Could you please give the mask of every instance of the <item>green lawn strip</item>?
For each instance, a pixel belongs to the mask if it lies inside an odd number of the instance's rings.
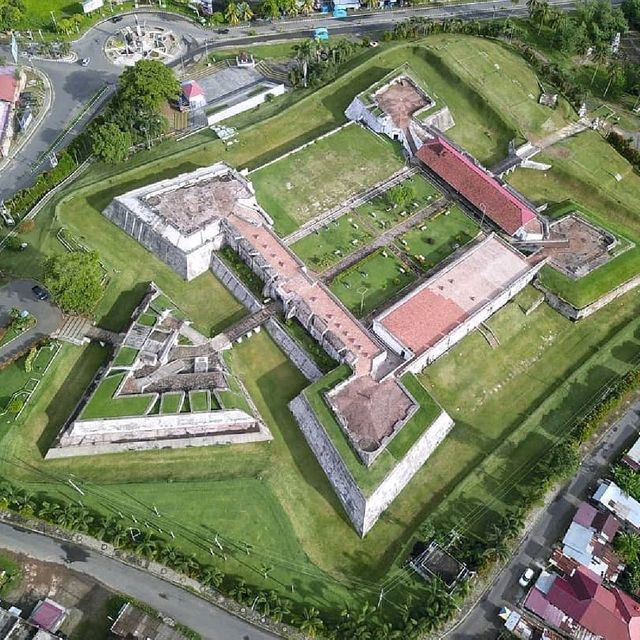
[[[440,407],[427,391],[413,373],[406,373],[399,379],[407,390],[419,404],[419,408],[387,446],[387,451],[394,457],[396,461],[400,461],[426,429],[430,427],[442,411]]]
[[[640,306],[640,297],[634,292],[576,325],[544,305],[526,317],[515,302],[508,304],[488,322],[500,341],[500,346],[493,350],[478,332],[471,334],[423,372],[419,379],[455,420],[455,427],[431,458],[428,466],[435,479],[427,479],[422,490],[436,492],[425,507],[445,518],[463,522],[477,533],[508,504],[515,486],[524,479],[525,470],[564,434],[571,418],[590,404],[602,385],[631,368],[640,356],[637,334],[640,323],[633,315]]]
[[[148,311],[143,313],[139,317],[137,321],[141,325],[149,327],[154,327],[158,319],[158,315],[152,312]]]
[[[285,329],[304,349],[323,373],[327,373],[335,368],[338,364],[319,344],[309,333],[296,318],[291,318],[287,320],[281,319],[281,324]]]
[[[544,295],[540,290],[530,285],[528,285],[514,297],[514,301],[520,308],[525,313],[543,299]]]
[[[135,416],[144,416],[154,396],[147,394],[128,397],[124,396],[113,398],[114,394],[125,376],[125,372],[114,375],[110,375],[102,380],[85,406],[80,416],[81,420]]]
[[[404,207],[398,206],[394,207],[388,202],[385,194],[379,195],[356,208],[354,212],[359,219],[365,222],[368,226],[372,226],[380,233],[394,226],[441,196],[440,192],[420,173],[404,180],[401,184],[410,186],[413,193],[411,201]]]
[[[545,266],[540,273],[540,282],[578,308],[585,306],[640,272],[640,226],[637,215],[637,202],[640,195],[640,178],[629,163],[623,158],[596,132],[587,131],[559,143],[548,149],[536,159],[542,162],[547,162],[553,166],[549,171],[543,172],[519,169],[509,177],[509,181],[519,190],[535,202],[562,203],[569,194],[577,204],[578,209],[586,219],[618,236],[634,242],[636,246],[596,269],[591,273],[577,280],[573,280],[549,266]],[[619,181],[615,178],[616,173],[623,178]]]
[[[112,366],[131,366],[135,361],[139,352],[138,350],[132,347],[126,346],[122,346],[119,350],[116,356],[113,361]]]
[[[21,568],[14,558],[4,553],[0,553],[0,594],[3,598],[8,594],[19,584],[21,577]]]
[[[216,49],[215,53],[211,54],[210,59],[212,62],[224,59],[233,59],[242,53],[247,53],[254,56],[255,60],[266,59],[284,59],[293,58],[295,55],[294,45],[302,40],[288,40],[284,42],[269,44],[261,44],[249,45],[242,48],[232,47],[234,46]]]
[[[337,276],[329,285],[333,293],[358,317],[366,315],[384,303],[417,278],[396,256],[386,250],[387,256],[384,255],[385,250],[381,249],[366,257]]]
[[[418,227],[410,230],[398,238],[396,242],[397,246],[423,268],[428,271],[452,253],[475,237],[479,231],[479,226],[455,204],[447,210],[448,214],[444,212],[427,220]]]
[[[260,301],[263,297],[264,283],[258,275],[254,273],[251,269],[240,257],[234,250],[227,246],[218,252],[220,257],[242,282],[253,294]]]
[[[378,136],[358,125],[352,125],[315,142],[311,145],[249,175],[255,188],[258,201],[274,220],[275,230],[282,235],[287,235],[305,222],[337,206],[347,198],[387,178],[404,164],[399,145]]]
[[[209,411],[209,393],[204,390],[198,390],[194,391],[189,391],[189,402],[192,412],[200,412]]]
[[[355,218],[350,211],[318,230],[304,237],[292,245],[291,249],[306,263],[315,271],[322,271],[343,259],[371,240],[373,236],[367,229],[362,227],[360,219]]]
[[[25,324],[20,328],[14,321],[7,327],[5,332],[0,337],[0,347],[1,347],[9,343],[16,338],[32,329],[36,326],[37,322],[36,318],[31,315],[24,321]]]
[[[234,352],[237,347],[235,347],[222,353],[226,365],[230,373],[227,378],[229,389],[225,390],[218,390],[216,393],[216,398],[218,402],[223,409],[238,409],[252,415],[252,410],[243,392],[235,371],[235,357]]]
[[[183,401],[184,393],[182,392],[171,392],[167,393],[163,393],[161,397],[160,412],[162,414],[174,414],[179,412]]]

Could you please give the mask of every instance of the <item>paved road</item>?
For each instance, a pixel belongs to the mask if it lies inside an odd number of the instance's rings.
[[[199,633],[206,640],[273,640],[276,636],[251,626],[212,604],[190,593],[143,572],[69,542],[60,542],[42,535],[0,523],[0,547],[48,562],[67,565],[74,570],[91,576],[111,589],[124,593],[149,605]]]
[[[211,30],[205,30],[180,16],[142,12],[138,14],[140,20],[170,28],[181,40],[184,52],[172,64],[175,68],[185,65],[195,57],[224,46],[239,46],[309,37],[313,28],[320,26],[328,26],[332,35],[348,34],[361,35],[390,28],[394,23],[416,15],[433,18],[455,17],[473,19],[526,15],[528,9],[523,5],[514,4],[513,0],[497,0],[493,2],[475,2],[442,7],[418,7],[395,11],[356,14],[340,20],[315,15],[305,19],[259,23],[231,28],[229,34],[218,34]],[[125,26],[135,24],[134,15],[125,15],[119,23],[115,24],[108,20],[93,27],[72,45],[79,58],[91,57],[91,65],[83,68],[79,63],[49,62],[32,60],[32,64],[48,75],[54,91],[52,107],[42,124],[12,162],[1,171],[0,200],[7,199],[16,191],[33,183],[40,172],[48,168],[48,164],[42,164],[34,169],[32,165],[46,153],[64,129],[82,110],[84,105],[102,88],[108,86],[112,91],[122,68],[112,65],[105,57],[102,50],[107,37]],[[67,136],[56,144],[55,150],[65,147],[102,105],[102,101],[95,105]],[[570,9],[574,4],[572,0],[551,0],[551,4],[563,9]],[[10,57],[8,47],[0,47],[0,54]],[[246,36],[250,28],[257,33],[252,36]],[[615,5],[622,0],[612,0]]]
[[[490,632],[497,631],[501,628],[496,618],[499,608],[510,603],[518,604],[524,595],[524,591],[518,584],[518,579],[528,566],[544,566],[550,554],[552,544],[563,536],[575,512],[577,505],[592,493],[597,479],[601,476],[629,440],[640,428],[640,401],[635,401],[611,429],[582,464],[578,473],[547,509],[542,514],[512,560],[498,577],[491,589],[472,611],[461,625],[446,637],[455,640],[465,640],[494,637]]]
[[[10,312],[13,307],[29,311],[37,320],[36,327],[22,334],[17,338],[6,345],[0,348],[0,360],[15,353],[23,351],[27,345],[40,338],[48,336],[58,327],[62,317],[60,310],[49,301],[38,300],[30,289],[37,283],[31,280],[15,280],[0,288],[0,326],[5,326],[9,323]]]

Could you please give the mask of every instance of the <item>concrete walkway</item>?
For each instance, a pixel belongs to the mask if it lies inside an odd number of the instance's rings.
[[[22,334],[4,346],[0,347],[0,362],[6,359],[11,358],[25,350],[30,344],[44,337],[50,336],[58,327],[62,318],[62,314],[58,308],[49,301],[42,301],[36,298],[31,289],[37,283],[32,280],[15,280],[0,288],[0,326],[6,326],[10,321],[10,310],[15,307],[27,311],[36,318],[37,322],[36,326]]]
[[[320,274],[321,279],[325,282],[333,280],[338,274],[347,269],[368,255],[380,248],[387,246],[395,239],[409,230],[422,222],[444,207],[448,201],[444,196],[401,222],[395,226],[385,231],[366,245],[344,258],[336,264]],[[395,248],[393,250],[395,254]]]

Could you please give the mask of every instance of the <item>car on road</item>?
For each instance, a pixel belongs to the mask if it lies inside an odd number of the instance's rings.
[[[518,582],[524,588],[528,587],[532,580],[535,574],[535,570],[530,567],[528,567],[523,573]]]
[[[49,297],[49,293],[42,287],[38,285],[34,285],[36,286],[32,287],[32,291],[36,297],[40,300],[47,300]]]
[[[229,33],[231,31],[227,28],[220,28],[217,30],[217,34],[224,35]]]
[[[91,59],[88,57],[87,58],[83,58],[81,61],[81,66],[85,67],[89,66],[90,62]]]
[[[123,20],[123,16],[114,16],[111,20],[112,23],[117,23]]]

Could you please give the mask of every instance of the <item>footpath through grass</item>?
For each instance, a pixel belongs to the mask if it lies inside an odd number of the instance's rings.
[[[640,272],[640,223],[637,212],[637,204],[640,198],[640,178],[631,165],[623,158],[596,132],[586,131],[553,146],[538,158],[541,162],[548,162],[553,167],[547,172],[518,169],[509,177],[509,181],[519,190],[536,203],[559,203],[569,197],[577,202],[579,211],[590,221],[622,237],[634,242],[636,246],[580,279],[573,280],[549,266],[544,267],[540,275],[543,284],[577,307],[583,307]]]

